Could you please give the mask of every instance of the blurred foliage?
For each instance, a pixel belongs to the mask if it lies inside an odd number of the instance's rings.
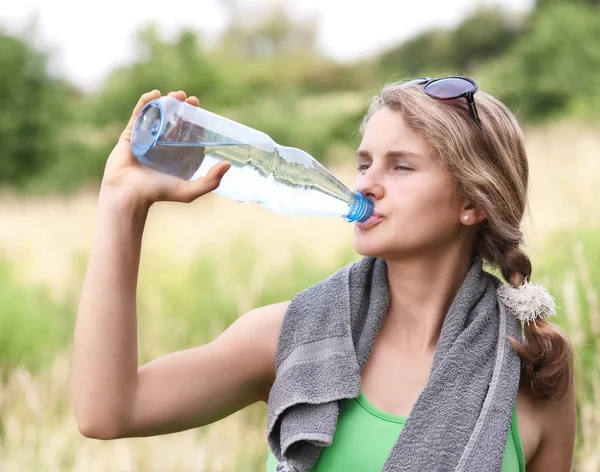
[[[25,283],[17,279],[12,268],[6,261],[0,259],[0,299],[2,306],[0,313],[0,368],[0,380],[5,379],[9,372],[16,366],[21,366],[34,372],[41,368],[46,367],[48,362],[58,350],[64,348],[71,334],[73,305],[66,302],[54,302],[49,296],[45,287],[40,287]]]
[[[600,81],[600,6],[579,5],[584,1],[570,3],[555,2],[532,15],[526,29],[526,34],[519,38],[505,56],[488,64],[485,69],[486,85],[519,114],[522,121],[536,122],[568,116],[583,119],[597,119],[600,97],[597,92],[597,85]]]
[[[597,453],[598,448],[600,411],[598,404],[600,396],[600,368],[598,361],[600,354],[600,312],[599,308],[600,282],[600,230],[590,226],[559,231],[549,236],[542,251],[544,256],[535,267],[536,278],[555,295],[558,309],[558,319],[553,321],[561,325],[568,334],[574,349],[574,361],[576,385],[575,391],[577,399],[577,431],[574,464],[578,465],[573,470],[598,470]]]
[[[403,78],[410,77],[448,75],[469,75],[475,72],[481,63],[501,56],[507,52],[522,32],[522,19],[509,14],[498,8],[480,8],[475,11],[453,30],[435,29],[424,32],[379,56],[377,63],[380,77],[386,81],[391,77]]]
[[[568,3],[577,5],[592,6],[600,6],[600,0],[536,0],[535,3],[536,10],[539,10],[543,8],[554,6],[559,3]]]
[[[594,89],[600,81],[600,0],[537,0],[531,13],[518,15],[493,7],[479,7],[454,28],[428,30],[374,56],[343,64],[322,55],[317,46],[318,23],[313,18],[293,19],[280,1],[255,12],[236,0],[221,0],[228,13],[229,23],[216,42],[209,43],[199,32],[184,28],[171,38],[164,38],[156,25],[148,25],[137,32],[134,61],[110,71],[98,90],[88,93],[77,90],[67,79],[50,73],[51,56],[36,45],[34,28],[16,36],[0,32],[0,75],[2,107],[0,111],[0,183],[35,192],[75,190],[86,184],[97,185],[107,156],[139,96],[148,90],[182,90],[199,96],[203,107],[264,131],[282,144],[303,148],[326,164],[349,158],[356,143],[356,133],[371,93],[386,82],[412,77],[467,74],[481,82],[482,87],[503,99],[525,123],[568,118],[596,120],[600,97]]]
[[[48,55],[30,45],[29,30],[22,38],[9,36],[0,32],[0,104],[0,183],[22,184],[31,173],[43,173],[58,156],[58,152],[61,147],[61,130],[67,119],[67,96],[74,93],[65,81],[50,76],[47,71],[48,65]]]

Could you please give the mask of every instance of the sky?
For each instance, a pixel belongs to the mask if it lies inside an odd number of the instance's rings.
[[[0,0],[0,28],[9,33],[17,33],[33,18],[37,18],[39,42],[53,52],[55,70],[83,88],[95,88],[112,68],[133,59],[133,39],[135,31],[149,22],[156,23],[167,36],[184,26],[193,28],[209,39],[215,38],[228,21],[220,0],[121,0],[118,4],[111,0],[96,2],[76,2],[72,0]],[[512,11],[525,11],[531,7],[533,0],[371,0],[359,2],[352,0],[281,0],[291,13],[300,18],[310,15],[315,16],[319,23],[319,47],[326,54],[340,61],[351,60],[394,44],[432,26],[452,26],[479,5],[500,5]],[[241,0],[246,6],[260,5],[274,0]]]

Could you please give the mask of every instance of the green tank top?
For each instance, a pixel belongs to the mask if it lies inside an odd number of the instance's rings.
[[[339,417],[332,445],[323,450],[317,462],[310,472],[331,472],[335,471],[352,472],[370,472],[381,471],[386,460],[404,425],[406,418],[387,413],[379,409],[370,403],[362,393],[358,397],[349,401]],[[518,431],[515,406],[511,423],[501,471],[506,472],[525,472],[525,461]],[[278,462],[270,450],[268,454],[266,472],[275,472]]]

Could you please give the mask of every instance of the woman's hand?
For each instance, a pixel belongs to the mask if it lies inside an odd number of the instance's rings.
[[[100,193],[118,193],[122,197],[148,208],[157,201],[172,201],[188,203],[217,188],[223,176],[230,166],[228,162],[222,162],[211,168],[207,175],[192,181],[188,181],[150,169],[140,164],[133,154],[130,141],[133,126],[137,116],[148,102],[161,96],[157,89],[142,95],[134,109],[130,120],[109,157],[106,164]],[[187,97],[184,91],[170,92],[168,95],[179,100],[184,100],[189,104],[199,107],[199,100],[193,96]]]

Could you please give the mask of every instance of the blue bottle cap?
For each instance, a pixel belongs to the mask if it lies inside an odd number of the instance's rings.
[[[353,192],[354,197],[349,213],[343,218],[348,222],[358,221],[359,222],[364,222],[368,220],[372,215],[374,211],[374,206],[373,202],[368,199],[358,191]]]

